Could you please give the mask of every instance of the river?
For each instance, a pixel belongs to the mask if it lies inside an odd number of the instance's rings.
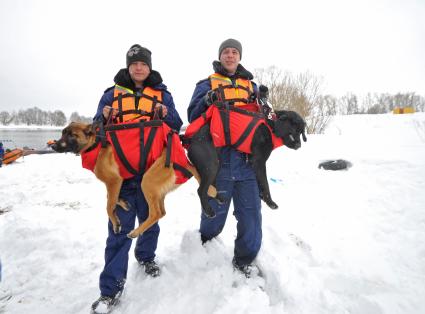
[[[56,140],[60,138],[61,134],[61,129],[25,129],[21,128],[17,129],[0,129],[0,142],[3,142],[3,146],[10,149],[27,147],[33,149],[43,149],[47,148],[47,141],[56,139]]]

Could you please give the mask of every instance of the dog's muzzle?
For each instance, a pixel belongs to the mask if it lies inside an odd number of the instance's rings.
[[[57,143],[57,141],[53,141],[53,142],[48,144],[48,146],[54,150],[55,151],[57,151],[57,146],[58,148]]]
[[[56,141],[51,145],[50,146],[53,150],[59,153],[68,152],[70,152],[71,151],[65,141],[58,140],[60,141]]]

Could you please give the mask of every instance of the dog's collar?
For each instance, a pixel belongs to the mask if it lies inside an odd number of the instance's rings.
[[[100,138],[97,136],[96,135],[96,139],[95,141],[92,145],[82,152],[83,153],[87,153],[93,150],[98,146],[100,142]]]

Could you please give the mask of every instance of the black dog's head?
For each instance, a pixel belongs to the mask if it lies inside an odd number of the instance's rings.
[[[71,152],[76,154],[81,152],[85,148],[89,146],[94,143],[95,139],[95,132],[92,124],[88,124],[73,122],[71,122],[68,126],[63,129],[61,138],[49,146],[57,152],[62,153],[67,152]]]
[[[307,140],[305,133],[306,124],[304,120],[298,113],[294,111],[289,111],[283,110],[281,111],[275,111],[278,120],[274,121],[274,126],[273,130],[275,135],[283,139],[284,145],[292,149],[297,149],[301,147],[301,135],[305,143]]]

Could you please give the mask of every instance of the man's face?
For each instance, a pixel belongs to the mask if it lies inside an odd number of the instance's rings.
[[[149,76],[150,72],[149,66],[145,63],[141,61],[137,61],[130,64],[129,68],[129,72],[132,79],[136,84],[142,84],[146,79]]]
[[[239,51],[235,48],[225,48],[222,52],[220,56],[220,61],[225,70],[230,74],[235,74],[235,73],[240,61],[240,55]]]

